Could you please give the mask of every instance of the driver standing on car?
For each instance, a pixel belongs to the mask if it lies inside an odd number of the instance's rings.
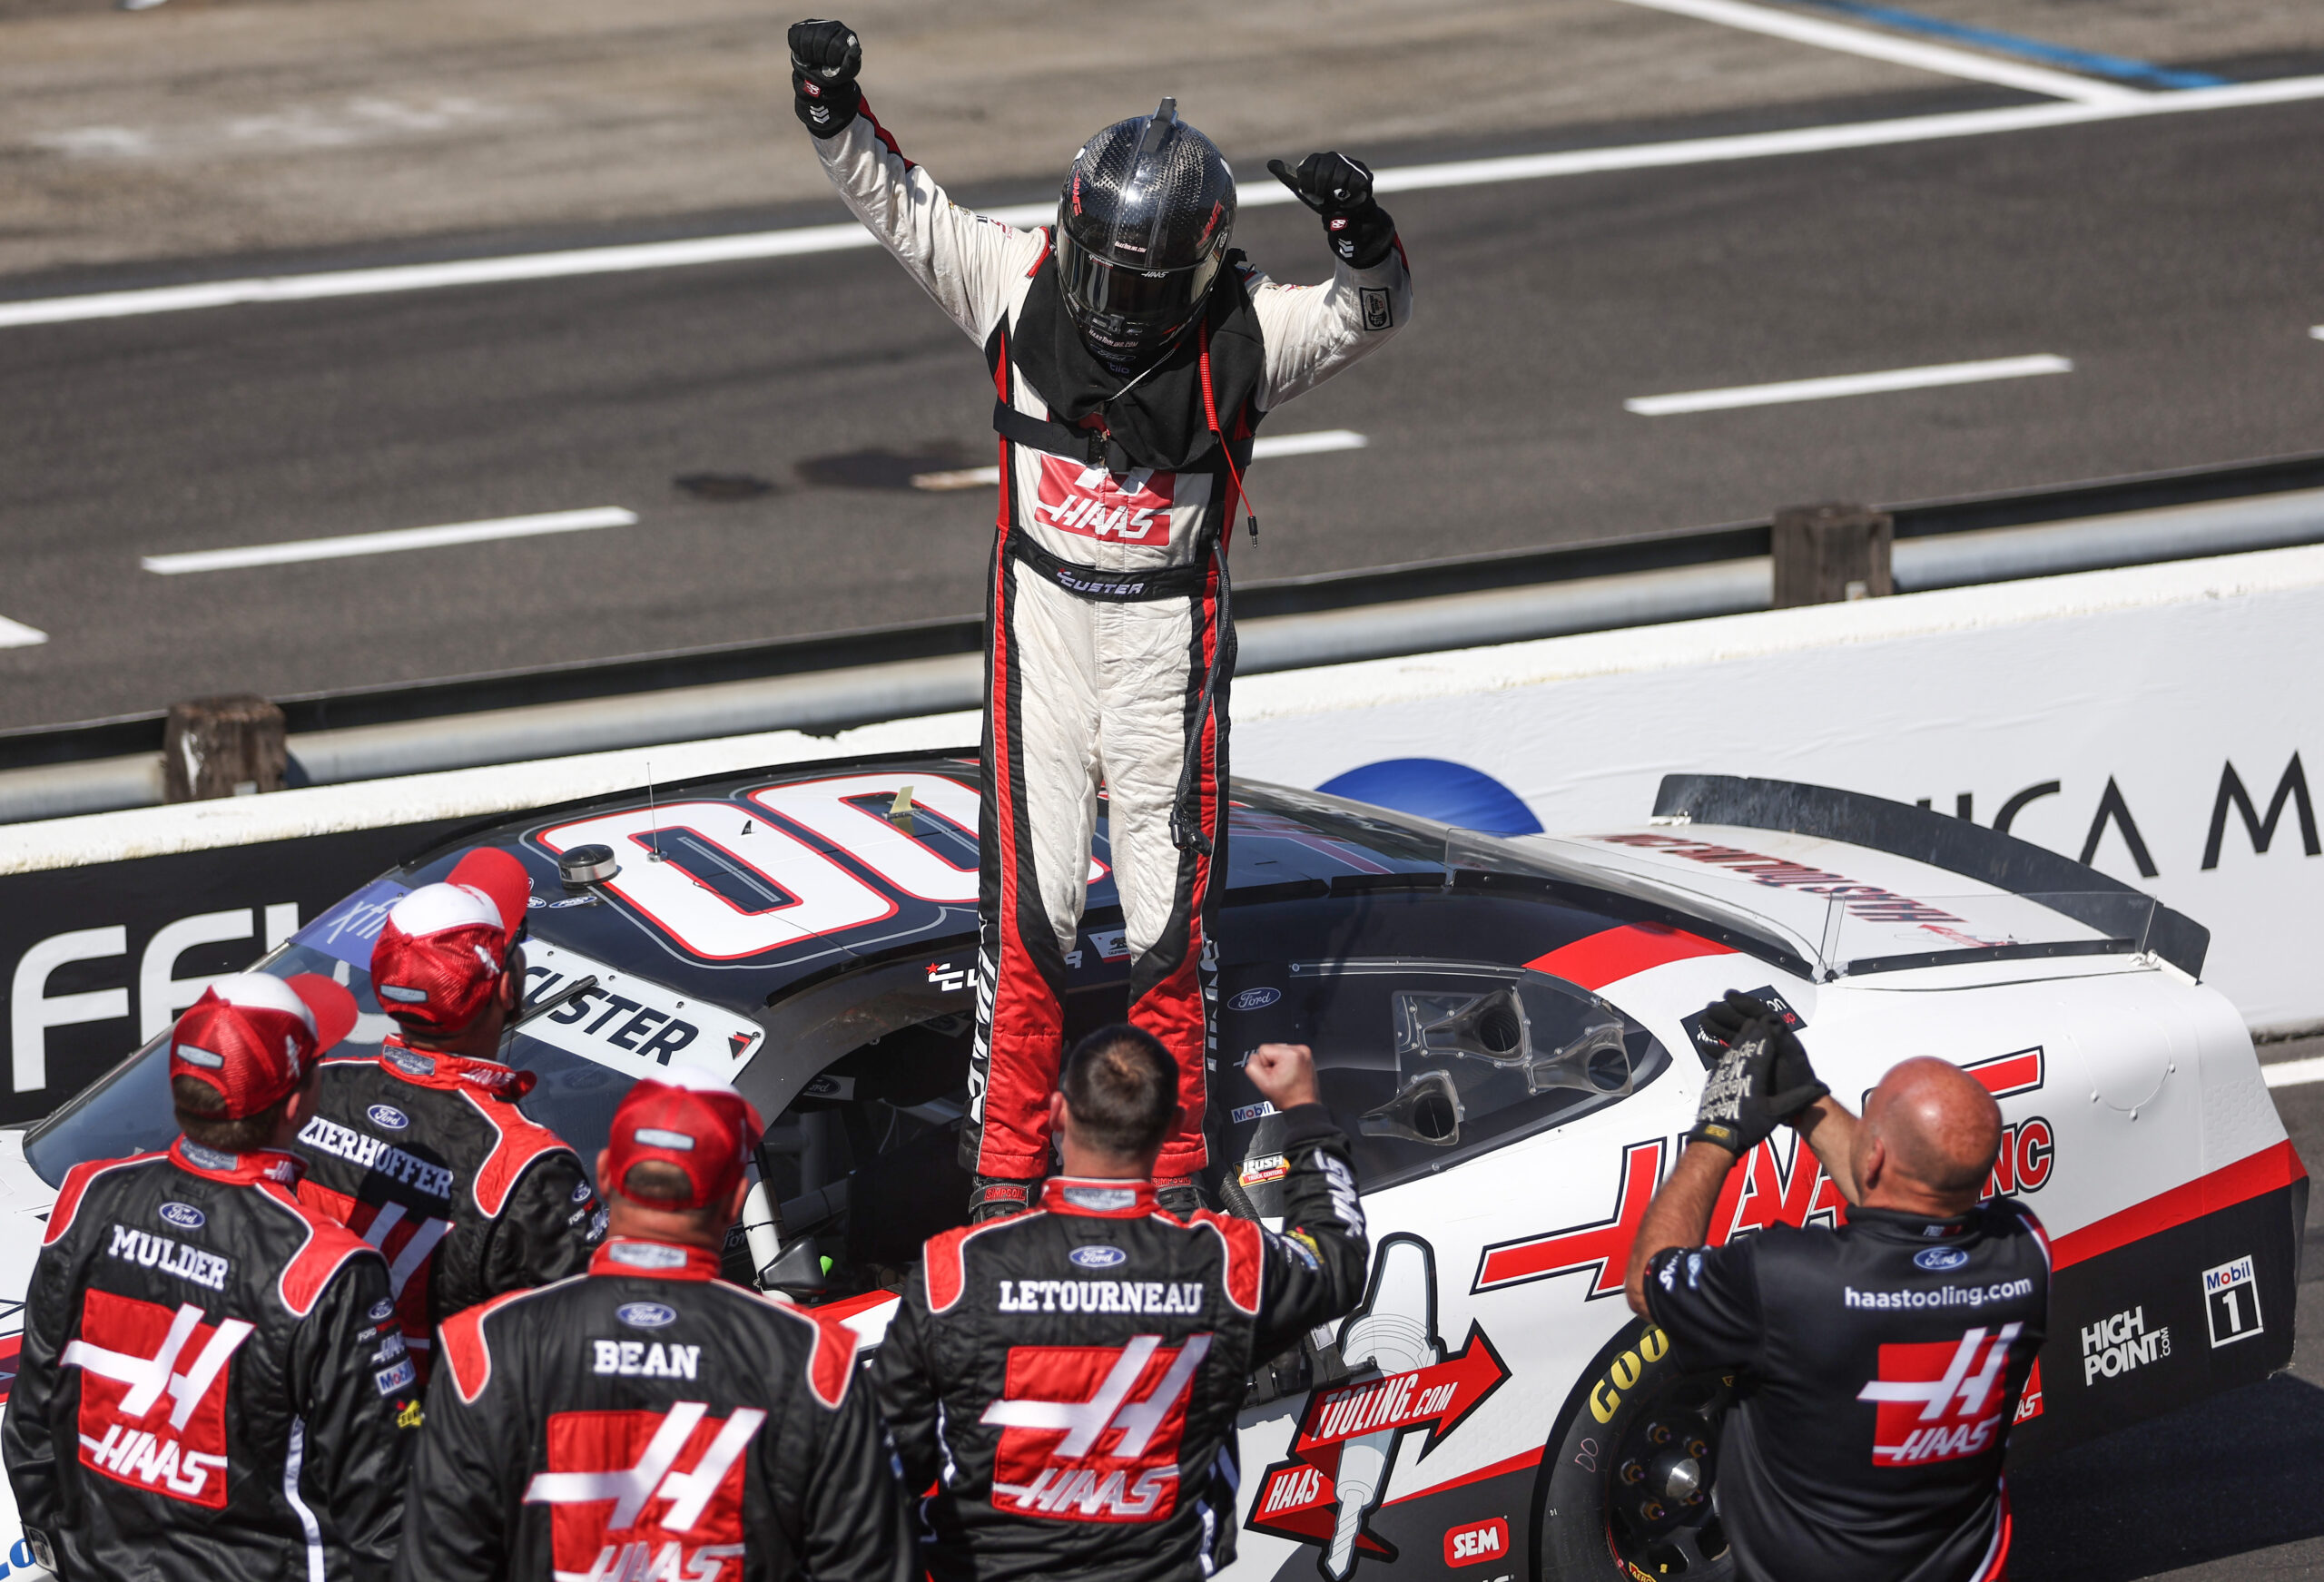
[[[1265,417],[1381,346],[1411,318],[1411,281],[1393,221],[1374,200],[1371,171],[1334,152],[1269,167],[1323,222],[1336,267],[1327,285],[1297,288],[1271,281],[1230,248],[1236,202],[1235,177],[1208,139],[1177,118],[1174,103],[1093,133],[1066,172],[1055,226],[1023,231],[958,207],[877,121],[859,89],[860,41],[843,22],[806,20],[789,30],[797,110],[842,200],[985,355],[995,387],[1001,492],[990,580],[980,843],[979,1011],[960,1163],[975,1172],[974,1219],[1024,1211],[1052,1158],[1048,1105],[1063,1042],[1062,991],[1085,901],[1101,787],[1131,966],[1129,1020],[1157,1037],[1178,1066],[1180,1120],[1157,1162],[1158,1202],[1182,1217],[1199,1209],[1217,881],[1226,870],[1228,693],[1236,653],[1226,564],[1255,430]]]
[[[526,974],[521,945],[530,880],[516,857],[494,847],[466,853],[444,882],[419,887],[395,902],[374,945],[370,983],[379,1004],[400,1027],[372,1056],[323,1062],[314,1111],[297,1134],[296,1147],[309,1164],[301,1198],[348,1224],[387,1255],[399,1317],[425,1385],[437,1328],[452,1314],[502,1292],[546,1283],[583,1271],[604,1230],[604,1214],[576,1155],[561,1138],[527,1117],[518,1102],[536,1078],[497,1059],[505,1027],[521,1004]]]
[[[386,1582],[402,1523],[402,1486],[421,1403],[389,1296],[389,1272],[375,1249],[294,1195],[300,1163],[282,1148],[313,1105],[318,1056],[352,1027],[358,1010],[349,992],[328,978],[243,973],[216,979],[172,1027],[167,1079],[182,1135],[166,1151],[75,1165],[59,1191],[26,1296],[21,1359],[0,1439],[26,1540],[38,1562],[65,1582],[116,1577],[197,1582],[251,1577]]]
[[[2008,1430],[2046,1329],[2048,1243],[2030,1210],[2007,1196],[1981,1200],[2002,1140],[2001,1113],[1989,1093],[1956,1066],[1928,1056],[1902,1061],[1868,1095],[1861,1121],[1827,1096],[1797,1037],[1765,1003],[1733,993],[1704,1013],[1705,1029],[1724,1043],[1684,1155],[1649,1207],[1628,1263],[1629,1304],[1667,1331],[1684,1367],[1738,1370],[1741,1388],[1721,1431],[1716,1492],[1718,1512],[1745,1582],[1984,1582],[2004,1576],[2012,1529],[2002,1471]],[[1850,1205],[1845,1228],[1777,1226],[1715,1248],[1701,1245],[1728,1171],[1784,1123],[1797,1127]]]

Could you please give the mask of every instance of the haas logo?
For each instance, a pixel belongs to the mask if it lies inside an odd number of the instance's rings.
[[[80,1337],[66,1344],[60,1363],[84,1371],[78,1422],[81,1463],[109,1478],[179,1500],[219,1510],[227,1501],[225,1402],[229,1361],[254,1328],[244,1321],[226,1319],[214,1327],[202,1322],[202,1309],[188,1303],[175,1309],[92,1289],[84,1306]]]
[[[1131,544],[1158,545],[1167,542],[1177,477],[1172,473],[1142,468],[1117,476],[1102,466],[1085,466],[1053,457],[1043,457],[1038,499],[1034,506],[1034,519],[1039,524],[1080,536]]]
[[[547,1433],[548,1470],[532,1477],[523,1502],[552,1505],[553,1567],[557,1577],[596,1582],[637,1577],[683,1577],[687,1582],[727,1582],[741,1576],[744,1548],[742,1519],[744,1453],[768,1415],[762,1410],[739,1408],[723,1421],[708,1420],[705,1403],[680,1401],[665,1413],[647,1411],[575,1411],[552,1414]]]
[[[1174,1350],[1163,1350],[1159,1336],[1136,1336],[1125,1347],[1013,1347],[1009,1353],[1005,1398],[989,1405],[980,1421],[1002,1428],[993,1475],[994,1503],[1017,1514],[1046,1519],[1141,1522],[1161,1520],[1174,1510],[1179,1473],[1177,1460],[1192,1381],[1213,1337],[1197,1333]]]
[[[2004,1379],[2011,1346],[2024,1326],[2011,1322],[1992,1334],[1983,1326],[1966,1330],[1958,1342],[1886,1343],[1879,1347],[1879,1377],[1863,1387],[1857,1400],[1876,1403],[1877,1418],[1871,1459],[1875,1466],[1905,1467],[1976,1455],[1998,1442],[2006,1392]]]

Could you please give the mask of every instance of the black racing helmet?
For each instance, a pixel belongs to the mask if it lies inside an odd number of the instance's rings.
[[[1068,310],[1084,341],[1101,359],[1118,366],[1143,363],[1167,349],[1199,317],[1229,244],[1236,211],[1236,186],[1230,169],[1206,136],[1177,120],[1175,99],[1164,99],[1155,114],[1121,121],[1091,137],[1075,157],[1061,191],[1057,231],[1058,268]]]

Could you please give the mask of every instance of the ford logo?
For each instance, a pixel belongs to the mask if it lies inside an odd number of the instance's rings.
[[[384,1322],[395,1313],[395,1304],[389,1300],[381,1300],[371,1306],[367,1312],[369,1322],[375,1324]]]
[[[1282,990],[1272,987],[1264,987],[1247,989],[1234,997],[1229,1002],[1230,1008],[1238,1011],[1253,1011],[1271,1006],[1282,999]]]
[[[387,1129],[400,1131],[409,1127],[409,1118],[403,1111],[384,1104],[374,1104],[368,1108],[367,1115],[373,1124]]]
[[[647,1302],[636,1302],[624,1304],[615,1310],[615,1317],[620,1322],[630,1327],[644,1329],[657,1329],[672,1323],[678,1315],[675,1310],[664,1304]]]
[[[207,1216],[198,1208],[183,1203],[172,1201],[164,1203],[158,1210],[159,1217],[169,1224],[186,1230],[195,1230],[204,1226]]]
[[[1931,1247],[1915,1253],[1913,1260],[1916,1266],[1931,1272],[1946,1272],[1959,1269],[1970,1261],[1970,1255],[1965,1250],[1949,1247]]]
[[[1109,1245],[1086,1245],[1074,1249],[1069,1254],[1070,1262],[1083,1268],[1096,1269],[1115,1267],[1126,1262],[1128,1255],[1121,1248]]]

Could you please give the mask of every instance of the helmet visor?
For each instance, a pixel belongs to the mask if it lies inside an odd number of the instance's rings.
[[[1155,272],[1108,261],[1078,242],[1062,225],[1057,233],[1059,283],[1073,316],[1084,335],[1118,350],[1154,346],[1177,335],[1195,315],[1216,277],[1220,260],[1214,252],[1188,267]]]

